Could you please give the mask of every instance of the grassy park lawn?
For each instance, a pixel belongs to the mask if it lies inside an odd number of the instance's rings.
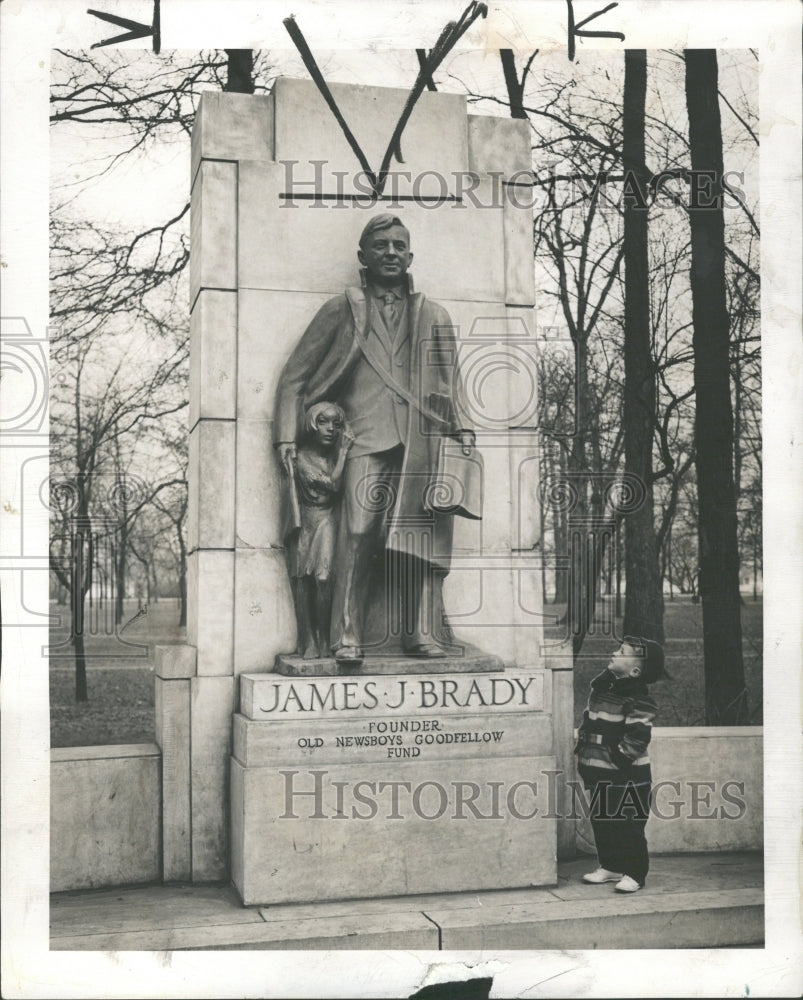
[[[146,614],[137,617],[138,601],[126,601],[124,608],[124,627],[118,639],[105,621],[105,609],[97,609],[99,620],[93,620],[89,630],[98,633],[86,637],[88,702],[76,703],[73,650],[69,642],[69,609],[51,604],[51,614],[61,618],[62,625],[51,627],[50,690],[51,746],[56,747],[154,742],[154,646],[184,642],[186,630],[178,628],[178,600],[165,599],[148,605]]]
[[[184,630],[177,627],[178,602],[169,599],[150,604],[146,613],[136,618],[138,602],[126,601],[122,639],[107,634],[91,635],[87,640],[89,702],[74,702],[74,666],[69,638],[67,609],[51,606],[52,614],[61,616],[62,625],[51,629],[50,691],[51,743],[54,747],[152,742],[154,738],[154,646],[185,641]],[[702,635],[702,609],[685,596],[665,604],[665,629],[667,637],[667,667],[673,678],[653,688],[660,708],[658,724],[666,726],[704,725]],[[762,602],[746,597],[742,610],[743,650],[752,723],[762,723]],[[605,666],[616,641],[606,636],[588,636],[575,671],[575,718],[580,722],[590,679]],[[563,608],[547,604],[544,610],[546,615],[558,614]],[[551,641],[558,636],[557,629],[547,629]],[[104,632],[101,621],[96,631]]]

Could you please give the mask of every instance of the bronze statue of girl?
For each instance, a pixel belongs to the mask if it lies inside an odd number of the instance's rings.
[[[286,540],[288,570],[292,584],[298,628],[297,653],[306,660],[330,655],[330,626],[332,599],[332,576],[336,542],[340,495],[346,458],[354,439],[345,422],[344,412],[337,404],[320,401],[309,408],[304,416],[303,433],[293,465],[294,474],[288,483],[292,529]]]

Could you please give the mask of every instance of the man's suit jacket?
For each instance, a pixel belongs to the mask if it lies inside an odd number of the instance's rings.
[[[355,440],[349,452],[350,461],[360,456],[389,450],[396,446],[406,444],[408,421],[408,401],[396,391],[389,391],[387,376],[383,377],[365,357],[358,357],[339,400]],[[409,390],[410,352],[409,319],[409,306],[403,298],[399,300],[401,314],[394,328],[389,329],[381,313],[380,307],[374,295],[368,295],[368,301],[373,301],[365,331],[366,346],[383,372],[390,373],[402,388]]]
[[[443,435],[457,435],[468,423],[458,417],[455,401],[458,388],[456,341],[451,319],[443,307],[418,292],[409,295],[410,376],[403,383],[419,406],[409,406],[402,474],[387,543],[389,548],[415,555],[448,571],[451,557],[452,516],[433,512],[426,501],[437,467],[439,443]],[[355,367],[366,362],[359,341],[366,336],[369,313],[365,290],[357,286],[325,303],[311,322],[285,366],[279,381],[274,426],[275,445],[297,441],[306,408],[320,401],[340,402],[348,392]],[[431,417],[433,410],[443,421],[437,424]]]

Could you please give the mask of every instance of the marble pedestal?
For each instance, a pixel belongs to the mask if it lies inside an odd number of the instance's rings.
[[[232,879],[246,905],[547,885],[556,882],[555,831],[555,759],[551,752],[551,673],[542,670],[490,669],[431,674],[407,672],[400,661],[398,673],[306,677],[248,673],[240,676],[240,712],[235,715],[231,777]]]

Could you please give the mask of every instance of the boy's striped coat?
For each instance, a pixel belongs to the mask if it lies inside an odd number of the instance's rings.
[[[650,697],[646,683],[639,678],[619,678],[608,668],[592,680],[588,702],[579,731],[577,747],[578,764],[608,772],[606,776],[613,780],[620,776],[633,781],[650,780],[650,765],[648,751],[653,721],[658,707]]]

